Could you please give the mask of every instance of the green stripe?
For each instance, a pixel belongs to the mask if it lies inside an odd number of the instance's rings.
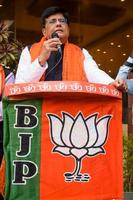
[[[41,104],[42,104],[41,100],[36,100],[14,101],[8,101],[6,98],[4,101],[4,149],[6,164],[6,181],[5,196],[5,200],[31,200],[29,199],[35,200],[39,200],[40,198],[40,179],[39,175],[40,161],[40,133],[41,129],[40,125],[41,121]],[[16,123],[16,118],[17,112],[15,108],[15,106],[20,106],[20,105],[24,106],[28,105],[33,106],[37,109],[36,117],[37,116],[39,122],[37,126],[33,128],[14,128],[14,124]],[[13,165],[14,159],[18,162],[22,160],[24,160],[29,162],[33,162],[33,165],[36,165],[38,169],[38,173],[33,177],[28,179],[24,179],[26,180],[26,184],[14,184],[12,183],[15,178],[14,179],[15,173],[15,166],[17,165]],[[31,139],[31,150],[30,154],[24,157],[16,155],[16,152],[20,150],[20,139],[18,136],[19,133],[32,133],[33,137]],[[29,173],[26,171],[25,169],[25,173]]]

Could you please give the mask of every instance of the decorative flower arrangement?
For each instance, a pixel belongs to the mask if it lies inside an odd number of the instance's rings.
[[[23,46],[20,42],[15,39],[14,40],[13,32],[9,30],[11,23],[4,21],[0,23],[0,64],[5,68],[11,69],[11,71],[15,72],[16,70],[19,59],[20,54],[22,50]]]

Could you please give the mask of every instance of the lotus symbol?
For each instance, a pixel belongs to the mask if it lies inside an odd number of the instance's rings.
[[[111,115],[105,115],[98,119],[98,113],[95,113],[85,118],[81,112],[80,112],[74,117],[66,112],[62,112],[62,118],[54,114],[49,113],[48,115],[51,132],[51,139],[55,146],[54,147],[52,151],[63,155],[64,156],[73,156],[75,159],[75,168],[73,172],[68,172],[64,174],[65,178],[65,181],[87,181],[91,178],[89,174],[85,173],[85,174],[80,173],[82,165],[82,159],[86,156],[95,156],[99,154],[106,154],[105,150],[103,146],[106,142],[108,134],[109,124],[111,117]]]

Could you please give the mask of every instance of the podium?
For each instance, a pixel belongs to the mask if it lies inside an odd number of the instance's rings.
[[[94,84],[86,82],[64,81],[53,81],[51,82],[44,82],[8,85],[5,89],[4,110],[4,148],[6,168],[5,200],[58,200],[115,200],[123,200],[122,143],[122,94],[112,86],[98,84]]]

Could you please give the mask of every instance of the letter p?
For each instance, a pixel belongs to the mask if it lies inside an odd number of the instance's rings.
[[[15,160],[14,162],[13,160],[14,170],[14,180],[12,182],[13,184],[18,185],[24,185],[26,184],[26,180],[29,179],[33,178],[37,173],[38,172],[38,168],[36,164],[34,162],[22,160]]]

